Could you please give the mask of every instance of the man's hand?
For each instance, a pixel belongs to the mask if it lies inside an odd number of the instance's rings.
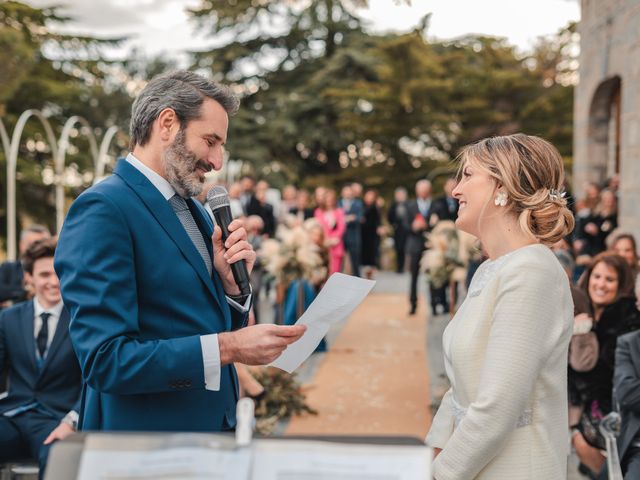
[[[219,333],[218,337],[221,365],[237,362],[249,365],[265,365],[270,363],[280,356],[287,346],[299,339],[307,329],[305,325],[294,325],[288,326],[265,324],[251,326],[232,332]]]
[[[43,444],[48,445],[52,443],[57,440],[63,440],[67,437],[76,432],[68,423],[61,422],[48,436],[45,440]]]
[[[250,274],[253,268],[256,258],[256,253],[250,244],[247,240],[247,233],[241,220],[235,220],[229,224],[229,236],[224,244],[222,241],[222,233],[219,226],[215,226],[212,238],[214,262],[214,267],[218,273],[220,275],[225,293],[229,295],[238,295],[240,291],[233,277],[230,265],[240,260],[245,260],[248,274]]]

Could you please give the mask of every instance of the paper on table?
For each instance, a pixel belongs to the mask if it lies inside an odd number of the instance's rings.
[[[256,443],[251,480],[297,480],[302,479],[325,480],[422,480],[431,479],[431,466],[432,450],[425,446],[332,443],[315,441],[261,440]]]
[[[327,333],[331,325],[339,321],[346,319],[363,300],[375,285],[375,281],[347,275],[340,273],[333,273],[315,299],[295,324],[307,325],[307,329],[305,333],[300,339],[289,346],[271,365],[291,373],[299,367],[312,353]]]
[[[88,435],[79,468],[77,480],[139,480],[146,479],[181,480],[185,479],[200,480],[235,480],[248,478],[253,454],[250,449],[238,449],[232,446],[232,441],[225,438],[216,441],[212,435],[196,434],[176,434],[161,436],[153,436],[138,434],[124,436],[97,433]]]

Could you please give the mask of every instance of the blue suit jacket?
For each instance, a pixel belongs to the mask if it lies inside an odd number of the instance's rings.
[[[34,335],[34,310],[33,301],[27,301],[0,312],[0,369],[7,368],[9,381],[8,396],[0,401],[0,414],[16,408],[38,402],[43,409],[60,419],[73,409],[78,411],[82,381],[79,366],[68,335],[69,317],[67,310],[63,309],[52,341],[42,366],[38,368]]]
[[[236,373],[231,365],[222,367],[220,391],[205,390],[204,371],[200,335],[230,331],[233,316],[246,317],[229,309],[218,273],[209,275],[202,259],[170,205],[146,177],[126,161],[120,160],[112,176],[81,194],[71,206],[60,235],[55,260],[55,268],[60,278],[63,298],[71,313],[70,335],[85,379],[80,428],[87,430],[112,430],[219,431],[235,427],[235,405],[238,398]],[[210,250],[212,224],[202,205],[187,201]]]
[[[343,209],[345,215],[355,215],[357,219],[346,222],[346,230],[344,236],[345,243],[356,244],[361,244],[361,230],[362,220],[364,216],[364,206],[362,200],[358,199],[353,199],[348,210],[344,208],[344,204],[343,199],[338,199],[338,206]]]

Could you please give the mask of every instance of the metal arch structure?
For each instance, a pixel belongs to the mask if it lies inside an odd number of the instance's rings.
[[[74,127],[79,123],[86,130],[85,135],[88,139],[93,162],[95,178],[102,177],[108,160],[107,152],[112,141],[119,129],[114,125],[105,132],[99,148],[93,131],[87,120],[79,116],[72,116],[64,124],[59,140],[57,141],[51,124],[40,110],[29,109],[20,114],[10,139],[3,122],[0,118],[0,140],[7,159],[7,256],[9,260],[15,260],[17,255],[16,236],[17,232],[16,201],[16,173],[19,148],[25,125],[32,116],[37,118],[43,126],[50,147],[53,153],[54,165],[56,180],[55,184],[56,206],[56,227],[59,234],[64,220],[64,187],[63,180],[66,156],[69,145],[69,138]]]
[[[18,119],[9,144],[9,153],[7,157],[7,256],[9,260],[16,260],[16,174],[18,151],[22,134],[27,121],[33,116],[38,118],[44,129],[50,146],[55,155],[58,150],[55,136],[52,127],[48,120],[40,110],[32,109],[28,109],[23,112]]]
[[[69,145],[69,137],[72,130],[78,122],[86,128],[86,136],[89,141],[91,154],[93,159],[94,169],[97,168],[98,158],[98,149],[95,136],[87,120],[79,116],[71,116],[65,123],[62,130],[54,162],[55,172],[58,180],[55,187],[56,221],[56,225],[57,233],[60,233],[64,219],[64,186],[62,180],[64,171],[66,155]]]
[[[7,131],[1,118],[0,119],[0,140],[2,144],[4,154],[6,159],[8,158],[10,149],[10,139],[8,135]]]
[[[107,165],[108,161],[108,157],[107,153],[110,145],[117,132],[119,131],[119,127],[115,126],[110,126],[107,130],[104,135],[100,145],[99,151],[96,158],[95,168],[94,175],[94,183],[100,181],[104,175],[105,166]]]

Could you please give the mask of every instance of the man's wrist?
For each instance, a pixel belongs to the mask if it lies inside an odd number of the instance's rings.
[[[235,340],[233,332],[222,332],[218,334],[218,342],[220,357],[220,364],[225,365],[230,364],[234,362],[236,348],[235,347]]]
[[[79,417],[78,413],[73,410],[72,409],[61,421],[61,423],[67,424],[69,426],[75,431],[77,431]]]

